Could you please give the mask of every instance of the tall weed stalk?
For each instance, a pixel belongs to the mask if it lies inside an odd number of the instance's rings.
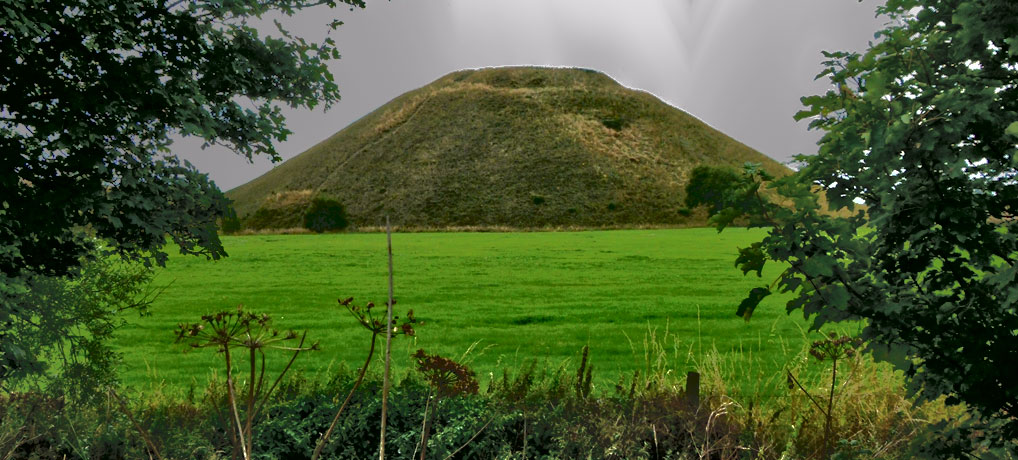
[[[362,307],[353,304],[353,297],[345,299],[340,299],[339,304],[352,314],[361,326],[370,332],[369,349],[364,365],[359,370],[357,378],[342,404],[333,417],[329,426],[317,443],[311,459],[318,460],[334,431],[345,409],[362,382],[375,352],[377,339],[388,334],[411,336],[415,335],[414,324],[418,324],[412,309],[408,311],[406,317],[401,325],[397,326],[395,321],[399,318],[388,313],[385,321],[374,317],[373,312],[375,305],[372,301]],[[391,299],[387,310],[391,311],[391,306],[396,301]]]
[[[306,332],[301,335],[297,346],[290,346],[285,343],[299,338],[295,331],[281,333],[271,327],[271,317],[266,314],[255,314],[244,311],[242,306],[238,306],[236,312],[224,312],[203,316],[201,322],[178,325],[177,342],[187,342],[193,349],[212,348],[223,354],[226,368],[226,386],[228,405],[233,428],[230,435],[234,445],[234,457],[239,450],[244,460],[252,458],[254,423],[258,414],[269,400],[273,392],[300,353],[319,349],[317,342],[305,348]],[[269,387],[265,388],[266,357],[265,352],[268,348],[292,352],[291,358]],[[238,393],[233,373],[234,355],[238,351],[247,358],[249,374],[246,395]],[[244,406],[243,421],[240,406]]]

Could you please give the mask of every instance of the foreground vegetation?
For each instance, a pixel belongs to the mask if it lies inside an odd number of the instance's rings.
[[[586,386],[582,364],[556,368],[526,365],[475,387],[460,385],[460,391],[443,392],[427,372],[405,372],[390,394],[387,451],[390,458],[447,458],[736,459],[823,458],[828,441],[837,459],[905,459],[921,457],[928,442],[940,436],[944,418],[958,415],[937,402],[916,407],[901,394],[901,376],[858,356],[840,363],[845,373],[837,382],[831,428],[827,428],[822,414],[803,391],[788,388],[765,406],[729,395],[723,368],[703,366],[701,398],[693,399],[684,391],[685,379],[663,369],[617,378],[617,384],[595,394]],[[125,406],[113,395],[90,407],[66,407],[62,399],[33,395],[8,395],[0,398],[0,457],[5,458],[133,458],[224,459],[234,455],[225,383],[218,379],[184,398],[154,393]],[[252,459],[308,458],[340,403],[353,384],[353,373],[343,372],[326,382],[299,374],[284,381],[254,429]],[[323,458],[360,459],[377,457],[381,381],[371,377],[355,394],[330,443],[323,450]],[[830,374],[801,382],[813,394],[825,393],[831,379]],[[826,363],[801,359],[790,370],[799,376],[807,365],[829,368]],[[425,457],[421,457],[425,429],[428,433]],[[712,354],[706,362],[717,362],[724,359]],[[466,373],[458,379],[473,379]]]
[[[1015,4],[1010,0],[889,0],[877,10],[891,19],[866,53],[825,53],[829,92],[803,99],[811,127],[826,131],[817,155],[800,158],[803,167],[781,178],[750,165],[713,204],[716,226],[744,221],[769,233],[737,254],[738,268],[766,276],[736,310],[745,319],[765,317],[774,295],[791,293],[788,310],[802,310],[816,328],[861,324],[853,337],[832,334],[809,345],[809,355],[830,366],[830,383],[802,368],[806,353],[759,373],[762,391],[746,391],[746,363],[769,365],[784,333],[734,356],[764,356],[735,365],[744,375],[714,371],[720,382],[741,382],[741,392],[715,389],[702,398],[680,389],[681,363],[702,370],[731,358],[738,335],[731,329],[717,356],[705,349],[698,307],[696,341],[688,346],[667,338],[692,336],[692,302],[738,284],[719,270],[700,280],[695,248],[672,254],[658,240],[551,246],[516,241],[508,259],[475,242],[464,261],[449,246],[420,258],[415,286],[439,286],[402,297],[425,306],[438,334],[418,340],[426,348],[483,336],[454,361],[418,349],[410,362],[419,374],[401,381],[427,395],[393,401],[394,452],[461,455],[510,457],[899,458],[923,452],[949,458],[1012,458],[1018,441],[1018,391],[1011,366],[1018,348],[1017,209],[1018,63]],[[349,379],[349,371],[320,372],[324,360],[311,361],[311,377],[263,388],[265,365],[255,366],[267,347],[321,356],[329,345],[333,364],[365,344],[341,334],[308,344],[304,334],[268,332],[269,316],[226,312],[200,316],[194,298],[254,304],[293,287],[274,312],[284,324],[323,332],[345,308],[375,337],[392,328],[345,299],[332,317],[315,307],[325,287],[337,297],[368,285],[335,286],[334,272],[356,267],[367,280],[381,279],[372,260],[338,259],[322,238],[316,256],[292,261],[274,271],[234,265],[224,273],[183,280],[177,310],[138,320],[123,344],[135,379],[144,361],[152,383],[139,400],[96,372],[118,368],[107,338],[122,326],[121,311],[148,311],[149,302],[135,298],[148,274],[102,264],[114,253],[129,262],[165,263],[167,235],[181,253],[219,259],[226,254],[214,226],[229,216],[228,201],[202,173],[161,155],[177,133],[231,146],[241,154],[277,156],[272,144],[287,137],[279,104],[310,107],[339,98],[323,60],[339,55],[331,38],[314,45],[287,34],[262,41],[243,18],[336,1],[194,3],[81,1],[21,8],[10,1],[0,29],[16,31],[0,41],[0,59],[21,71],[3,75],[0,92],[14,96],[0,125],[16,155],[6,161],[0,224],[0,438],[1,458],[222,457],[305,457],[310,446],[291,446],[315,439]],[[379,137],[323,171],[342,180],[314,188],[369,200],[371,211],[401,212],[402,224],[510,224],[532,217],[543,225],[616,225],[636,222],[680,223],[684,158],[653,157],[661,150],[637,132],[648,116],[646,100],[599,90],[553,91],[524,73],[485,81],[486,72],[453,74],[466,91],[435,91],[401,109],[364,118]],[[544,157],[532,155],[534,129],[502,135],[527,147],[485,144],[481,138],[450,146],[397,135],[419,122],[427,133],[453,129],[430,112],[445,107],[510,107],[505,98],[520,93],[535,96],[516,113],[516,124],[552,119],[566,130]],[[363,457],[373,453],[370,431],[349,424],[335,432],[345,443],[326,445],[331,428],[369,406],[375,385],[359,387],[365,366],[311,455]],[[924,409],[905,408],[894,377],[871,379],[860,353],[889,360],[923,401],[943,399],[966,414],[932,426]],[[201,378],[215,363],[195,356],[167,362],[160,338],[168,318],[180,323],[178,341],[223,351],[225,382],[202,392]],[[630,354],[639,357],[640,343],[628,332],[643,322],[643,373],[614,363],[606,375],[622,375],[616,387],[594,379],[589,355],[603,344],[609,358],[624,354],[605,324],[618,325]],[[569,149],[604,136],[611,165],[586,163]],[[485,153],[508,154],[462,176],[428,168],[441,160],[465,167]],[[494,356],[513,371],[475,374],[463,362]],[[680,151],[712,155],[727,149],[683,136]],[[559,368],[549,360],[584,342],[580,363]],[[867,410],[852,410],[873,391],[851,391],[853,381],[863,389],[890,388]],[[308,183],[276,188],[267,182],[261,192],[312,195]],[[423,412],[421,433],[398,427],[414,412]],[[678,306],[680,335],[671,335],[672,318],[654,308]],[[250,364],[246,376],[232,366],[230,347]],[[511,182],[489,194],[483,186],[529,175],[536,180]],[[482,113],[456,119],[510,126]],[[445,423],[458,409],[486,416]],[[158,377],[163,371],[193,378],[183,385]],[[641,211],[633,198],[643,194],[660,200]],[[685,121],[672,119],[657,134],[675,133]],[[548,189],[562,176],[579,189]],[[563,116],[540,116],[548,106],[568,109]],[[470,268],[448,280],[448,263]],[[766,393],[783,376],[789,391]],[[655,253],[619,253],[630,246],[655,249]],[[505,343],[515,347],[513,354],[486,347]],[[789,394],[804,396],[809,405],[786,402]],[[668,188],[642,188],[663,176]],[[385,179],[357,183],[371,170]],[[244,97],[255,98],[256,111],[241,107]],[[366,205],[350,201],[354,221]],[[423,398],[424,410],[399,407]],[[628,267],[613,285],[610,269]],[[696,280],[670,292],[674,279]],[[395,161],[394,155],[419,155],[410,163]],[[569,288],[577,285],[586,293],[578,302]],[[780,275],[765,269],[766,261],[778,262]],[[404,336],[413,336],[413,327],[397,321]],[[544,364],[514,357],[541,354]],[[426,189],[399,188],[418,180]],[[253,257],[272,255],[269,243]],[[223,291],[209,292],[217,275]],[[512,306],[508,324],[497,321]],[[368,146],[384,153],[369,159]]]
[[[712,229],[507,233],[415,233],[394,235],[396,294],[399,311],[413,310],[422,323],[414,339],[394,341],[397,368],[407,368],[410,354],[420,346],[449,357],[463,357],[482,375],[518,368],[535,357],[554,367],[574,358],[586,344],[601,388],[619,375],[647,369],[647,341],[652,339],[668,350],[668,367],[680,373],[696,369],[707,352],[717,349],[738,380],[730,384],[741,391],[765,394],[781,383],[781,371],[813,336],[804,337],[802,318],[784,315],[777,297],[748,324],[734,316],[737,298],[757,281],[744,277],[730,265],[737,250],[762,233],[733,231],[719,235]],[[231,257],[213,263],[186,257],[171,257],[166,269],[158,271],[154,284],[165,286],[146,316],[133,318],[118,334],[117,346],[126,356],[121,375],[128,386],[174,392],[200,387],[218,363],[217,358],[190,352],[172,340],[176,324],[196,321],[199,316],[244,305],[247,310],[272,314],[279,328],[307,331],[309,340],[320,341],[323,349],[303,356],[298,364],[310,374],[328,378],[339,366],[363,362],[367,347],[364,334],[336,299],[354,296],[358,304],[385,302],[387,294],[384,234],[331,234],[327,235],[267,235],[224,238]]]

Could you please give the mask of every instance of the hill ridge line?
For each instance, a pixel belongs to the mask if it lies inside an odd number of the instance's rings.
[[[396,97],[337,133],[258,178],[227,193],[247,227],[254,230],[298,226],[312,194],[326,194],[342,202],[353,228],[382,226],[387,214],[395,226],[421,228],[543,228],[548,227],[597,228],[627,226],[689,226],[706,224],[704,214],[686,208],[684,186],[693,167],[703,165],[739,168],[746,162],[760,163],[769,173],[783,177],[789,169],[647,92],[628,88],[599,72],[579,69],[512,67],[495,69],[458,71]]]

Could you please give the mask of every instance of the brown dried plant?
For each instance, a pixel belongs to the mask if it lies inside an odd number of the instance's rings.
[[[439,355],[429,355],[420,348],[414,355],[417,371],[422,375],[432,388],[434,392],[435,403],[428,416],[432,397],[430,393],[425,408],[424,421],[420,446],[420,460],[425,460],[429,435],[436,414],[439,401],[444,398],[468,394],[474,395],[478,393],[479,387],[474,371],[465,365]]]
[[[226,369],[226,385],[227,397],[233,429],[229,433],[234,446],[233,458],[237,458],[238,450],[244,460],[252,458],[253,438],[253,426],[257,416],[297,357],[301,352],[318,350],[318,342],[305,346],[306,332],[300,335],[296,346],[291,346],[286,343],[298,339],[298,334],[293,331],[281,332],[271,327],[271,317],[266,314],[256,314],[244,311],[242,304],[233,312],[225,311],[214,314],[202,316],[201,321],[196,323],[178,324],[177,342],[186,342],[192,349],[213,348],[224,356]],[[270,386],[265,388],[266,357],[265,352],[269,349],[293,352],[289,361]],[[234,357],[237,352],[247,355],[249,375],[245,394],[241,395],[243,411],[239,408],[237,386],[233,375]]]
[[[379,337],[385,337],[387,331],[384,318],[375,318],[372,312],[376,305],[372,301],[362,307],[353,304],[353,298],[339,299],[339,304],[347,309],[363,327],[371,333],[369,351],[363,367],[359,371],[358,376],[353,386],[347,395],[344,401],[334,416],[327,430],[318,441],[311,460],[317,460],[321,455],[322,451],[336,427],[341,416],[354,394],[361,384],[375,352],[376,342]],[[390,325],[393,336],[401,335],[410,336],[415,336],[414,324],[421,324],[414,316],[413,310],[409,310],[402,324],[397,325],[398,316],[393,316]]]

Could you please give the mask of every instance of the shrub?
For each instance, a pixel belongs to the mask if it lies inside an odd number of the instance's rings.
[[[241,222],[234,209],[232,207],[227,210],[220,222],[220,231],[223,233],[230,234],[239,232],[242,228]]]
[[[683,391],[682,377],[662,368],[620,378],[616,388],[596,388],[585,396],[588,366],[549,368],[532,362],[479,383],[479,395],[470,391],[427,401],[436,394],[427,377],[413,372],[394,384],[390,393],[386,451],[394,458],[420,458],[424,417],[430,418],[426,458],[537,458],[762,459],[879,458],[889,460],[924,458],[917,449],[932,450],[935,459],[953,456],[951,441],[965,441],[974,427],[955,416],[962,411],[945,409],[942,403],[917,405],[903,393],[900,374],[857,353],[844,366],[846,378],[839,378],[833,432],[837,434],[834,457],[824,455],[825,418],[817,417],[808,395],[797,388],[782,392],[761,406],[727,396],[722,380],[731,377],[720,365],[701,363],[703,390],[699,404],[691,404]],[[203,393],[185,400],[135,393],[128,411],[111,410],[104,404],[66,405],[62,399],[30,394],[0,396],[0,458],[147,458],[146,440],[138,433],[143,429],[164,458],[224,459],[234,452],[229,434],[233,428],[224,380],[215,378]],[[339,407],[346,403],[350,410],[339,420],[330,443],[322,449],[321,458],[354,459],[378,457],[381,376],[369,375],[353,393],[360,371],[348,368],[329,382],[295,373],[277,386],[253,429],[253,458],[308,458]],[[824,392],[831,387],[829,377],[806,372],[805,352],[791,365],[806,389]],[[995,457],[985,448],[981,458],[1008,458],[1005,453]],[[130,412],[141,428],[137,429],[125,413]],[[344,404],[335,395],[352,394]]]
[[[620,131],[629,125],[629,120],[622,117],[611,117],[602,119],[601,122],[605,127],[610,129],[614,131]]]
[[[706,206],[711,216],[730,206],[738,206],[738,198],[732,193],[744,182],[742,177],[736,170],[726,167],[715,167],[702,165],[694,168],[691,173],[689,181],[685,188],[685,203],[688,208],[695,208],[699,206]],[[687,210],[687,215],[691,212]]]
[[[338,200],[327,197],[318,196],[313,199],[304,216],[304,227],[317,233],[328,231],[343,230],[348,226],[348,222],[345,210],[343,206]]]
[[[69,276],[52,276],[34,275],[27,278],[27,292],[7,300],[12,307],[9,315],[1,311],[0,349],[14,356],[0,352],[0,388],[41,389],[76,399],[87,398],[116,383],[115,367],[121,356],[109,345],[115,331],[125,323],[124,313],[132,310],[145,315],[155,293],[147,288],[153,272],[141,264],[125,262],[97,253],[83,261]]]

